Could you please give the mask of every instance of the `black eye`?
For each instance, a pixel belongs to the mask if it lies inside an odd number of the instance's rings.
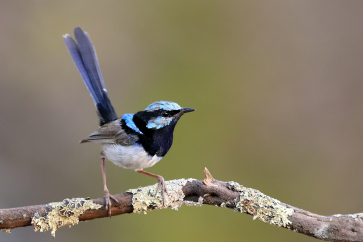
[[[168,115],[169,114],[165,111],[164,110],[161,114],[162,116],[167,117]]]

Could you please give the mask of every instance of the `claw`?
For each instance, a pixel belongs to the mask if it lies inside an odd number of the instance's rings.
[[[158,185],[157,190],[155,196],[156,196],[160,189],[161,186],[161,191],[163,206],[165,206],[165,192],[167,195],[167,191],[166,186],[164,180],[162,176],[158,176]]]
[[[105,159],[102,155],[102,152],[101,154],[101,160],[100,158],[101,163],[102,175],[103,177],[104,193],[105,207],[107,212],[108,212],[109,217],[111,217],[111,209],[110,209],[112,204],[111,199],[118,203],[118,201],[115,197],[110,194],[107,188],[106,181],[105,166],[104,161],[105,163]]]
[[[118,203],[118,201],[114,196],[110,194],[108,190],[104,190],[104,194],[105,206],[106,210],[108,213],[109,217],[111,217],[111,208],[112,204],[111,199],[117,203]]]
[[[165,193],[167,196],[167,191],[166,186],[164,180],[165,179],[161,176],[157,175],[141,170],[136,170],[138,173],[147,175],[151,177],[156,178],[158,181],[158,185],[157,190],[155,196],[156,196],[159,191],[160,187],[161,188],[161,192],[162,198],[163,206],[165,206]]]

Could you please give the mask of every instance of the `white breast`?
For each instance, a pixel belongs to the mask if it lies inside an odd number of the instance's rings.
[[[103,151],[106,158],[115,164],[122,167],[126,169],[134,169],[134,170],[147,168],[152,166],[163,158],[155,155],[151,156],[145,151],[141,145],[135,144],[131,146],[123,146],[115,144],[103,144]]]

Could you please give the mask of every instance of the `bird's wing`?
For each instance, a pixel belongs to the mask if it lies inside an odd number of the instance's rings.
[[[87,138],[80,141],[80,143],[93,142],[97,143],[110,144],[119,144],[125,146],[133,145],[134,143],[138,141],[138,136],[136,135],[131,135],[126,133],[121,127],[120,119],[111,122],[103,125],[96,131],[93,133]]]

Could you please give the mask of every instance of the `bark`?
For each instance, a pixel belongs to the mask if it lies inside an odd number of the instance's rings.
[[[192,179],[183,179],[167,181],[168,194],[166,203],[163,205],[160,193],[155,195],[157,184],[151,186],[130,190],[122,194],[114,195],[119,201],[112,204],[111,209],[112,216],[120,215],[126,213],[143,212],[170,207],[177,208],[182,205],[197,206],[204,204],[228,208],[239,212],[248,214],[259,220],[323,240],[332,241],[363,241],[363,213],[340,215],[323,216],[306,211],[281,202],[264,194],[257,190],[244,187],[235,182],[223,182],[214,179],[206,168],[204,181]],[[65,199],[61,202],[39,205],[6,209],[0,209],[0,229],[7,231],[14,228],[33,225],[36,231],[52,230],[53,237],[57,228],[67,225],[74,225],[81,221],[105,217],[109,216],[104,206],[104,199],[74,198]]]

